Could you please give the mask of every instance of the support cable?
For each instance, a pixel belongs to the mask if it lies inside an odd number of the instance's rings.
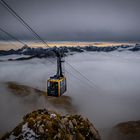
[[[49,46],[37,33],[26,23],[24,19],[15,12],[4,0],[0,0],[1,6],[2,4],[4,8],[5,7],[12,15],[18,19],[19,22],[20,20],[20,24],[21,22],[23,26],[24,25],[31,33],[35,35],[38,39],[39,40],[44,44],[45,44],[45,46],[49,47]]]
[[[44,41],[31,27],[26,23],[24,19],[15,12],[4,0],[0,0],[0,2],[11,14],[19,20],[22,24],[23,25],[33,34],[39,39],[37,40],[39,40],[44,44],[45,44],[46,47],[51,47],[47,44],[48,43]],[[99,87],[94,83],[92,82],[94,81],[91,81],[84,75],[70,64],[66,61],[65,62],[78,73],[86,80],[92,85],[95,85],[93,86],[99,89]]]
[[[26,45],[26,44],[18,39],[17,38],[6,31],[4,29],[0,28],[0,31],[4,33],[13,39],[19,42],[24,45]]]

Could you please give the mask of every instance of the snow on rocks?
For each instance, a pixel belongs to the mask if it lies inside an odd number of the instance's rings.
[[[69,115],[61,116],[61,115],[57,113],[52,111],[47,111],[46,109],[42,109],[40,110],[34,111],[28,114],[23,117],[23,122],[20,123],[14,130],[2,137],[2,140],[12,140],[16,139],[29,140],[41,139],[50,140],[78,140],[84,140],[88,139],[93,140],[100,140],[100,136],[98,132],[95,128],[89,121],[88,119],[83,117],[80,115]]]

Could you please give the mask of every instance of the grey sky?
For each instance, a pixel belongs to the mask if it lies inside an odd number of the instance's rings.
[[[5,0],[28,24],[43,38],[49,40],[71,40],[76,41],[74,40],[83,41],[140,41],[140,1],[138,0],[23,0]],[[17,20],[4,8],[0,4],[0,27],[11,33],[21,39],[33,39],[33,37]],[[3,36],[3,35],[0,31],[0,35]]]

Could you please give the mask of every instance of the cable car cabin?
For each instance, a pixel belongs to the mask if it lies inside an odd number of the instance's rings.
[[[62,62],[65,62],[61,60],[61,54],[57,51],[56,50],[54,51],[57,57],[57,71],[56,76],[55,74],[52,78],[51,76],[50,78],[47,82],[47,95],[50,96],[54,96],[58,97],[64,94],[65,91],[66,93],[67,87],[66,89],[67,84],[66,83],[66,79],[64,75],[63,76],[62,67]]]
[[[58,78],[50,78],[47,82],[47,92],[48,96],[54,96],[58,97],[62,95],[63,95],[66,90],[66,78],[65,77],[62,77]]]

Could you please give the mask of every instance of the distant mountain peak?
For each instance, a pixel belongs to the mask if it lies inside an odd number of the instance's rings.
[[[73,47],[74,46],[68,47],[59,47],[56,49],[59,49],[63,51],[64,53],[68,55],[74,52],[80,53],[81,52],[87,51],[102,52],[120,51],[140,51],[140,44],[137,44],[133,45],[125,45],[115,46],[103,47],[91,46],[79,47],[81,46]],[[32,48],[27,45],[24,45],[21,49],[5,51],[0,50],[0,55],[4,55],[17,54],[21,54],[35,56],[35,55],[38,56],[51,57],[49,56],[54,57],[54,53],[53,55],[52,50],[55,50],[56,48],[57,47],[48,48],[44,48],[40,47],[36,48]]]
[[[24,45],[21,49],[23,50],[29,48],[29,46],[28,45]]]

